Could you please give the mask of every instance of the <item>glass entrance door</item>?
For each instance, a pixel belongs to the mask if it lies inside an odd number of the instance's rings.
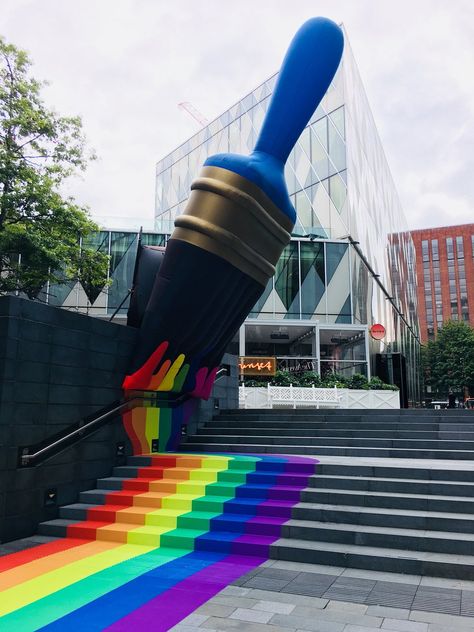
[[[361,374],[369,377],[367,341],[367,328],[343,328],[320,326],[319,330],[320,360],[320,370],[322,378],[329,373],[337,373],[345,377],[350,377],[355,374]]]

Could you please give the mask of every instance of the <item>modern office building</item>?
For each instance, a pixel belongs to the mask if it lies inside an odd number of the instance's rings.
[[[411,232],[416,251],[416,262],[418,305],[420,328],[420,337],[423,342],[434,339],[437,332],[446,320],[462,320],[474,327],[474,223],[462,225],[416,230]]]
[[[298,216],[292,239],[278,263],[276,273],[233,342],[232,350],[241,355],[276,356],[283,367],[309,366],[322,372],[335,371],[348,375],[358,372],[369,376],[377,370],[377,353],[405,357],[409,396],[413,402],[419,399],[419,349],[414,247],[347,37],[342,64],[321,104],[302,134],[287,163],[286,176],[289,192]],[[249,153],[253,147],[278,76],[274,75],[161,160],[156,167],[156,231],[169,235],[175,218],[183,212],[192,182],[207,156],[222,152]],[[374,340],[368,332],[373,324],[382,324],[386,333],[382,340]]]
[[[347,39],[342,63],[325,97],[299,139],[287,163],[286,176],[289,191],[298,216],[291,240],[277,266],[276,273],[232,343],[230,351],[240,355],[277,356],[279,367],[291,369],[308,368],[324,374],[330,371],[347,375],[362,373],[368,376],[382,372],[382,377],[390,381],[405,367],[408,397],[413,403],[420,399],[419,341],[415,271],[415,250],[353,56]],[[208,155],[223,152],[249,153],[253,147],[278,76],[274,75],[159,162],[156,169],[156,231],[143,234],[144,243],[164,246],[173,229],[174,219],[184,210],[191,184]],[[137,231],[104,230],[93,237],[93,244],[110,255],[109,287],[84,289],[79,283],[44,288],[41,298],[52,304],[108,318],[117,311],[115,318],[123,320],[127,309],[138,240]],[[374,323],[385,327],[385,337],[377,340],[369,334]]]

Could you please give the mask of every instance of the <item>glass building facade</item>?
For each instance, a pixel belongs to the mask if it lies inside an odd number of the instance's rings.
[[[268,352],[283,358],[297,356],[310,360],[323,372],[324,362],[331,362],[331,370],[339,370],[347,361],[347,372],[375,372],[375,353],[401,353],[406,357],[410,400],[419,401],[419,349],[414,247],[347,37],[342,63],[323,100],[300,137],[288,160],[285,173],[289,192],[297,213],[293,237],[278,263],[276,273],[248,318],[234,350],[247,354],[264,355]],[[172,231],[174,219],[184,210],[192,182],[208,155],[222,152],[249,153],[253,148],[277,79],[274,75],[160,161],[156,168],[156,230],[166,235]],[[387,329],[383,341],[372,340],[367,331],[376,322]],[[307,343],[302,348],[301,335]]]
[[[108,285],[104,287],[84,287],[81,283],[73,281],[63,284],[47,284],[37,298],[51,305],[86,313],[93,316],[108,318],[117,312],[116,316],[123,319],[126,314],[129,303],[129,291],[132,285],[133,276],[139,236],[137,231],[103,230],[88,237],[87,245],[93,247],[109,256]],[[146,245],[165,246],[167,236],[153,232],[147,232],[141,235],[142,243]]]

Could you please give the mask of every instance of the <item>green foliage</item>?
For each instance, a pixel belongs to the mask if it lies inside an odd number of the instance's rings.
[[[76,117],[61,117],[44,105],[41,96],[43,84],[30,76],[31,63],[26,53],[7,43],[0,36],[0,292],[22,291],[33,298],[47,281],[63,283],[76,278],[86,285],[105,285],[107,276],[107,256],[91,248],[79,248],[79,240],[97,230],[98,226],[89,218],[87,210],[77,205],[72,198],[66,198],[59,192],[64,180],[78,170],[83,170],[93,155],[87,155],[80,119]]]
[[[395,391],[399,390],[397,386],[396,385],[388,384],[384,383],[379,377],[375,376],[371,378],[371,379],[368,383],[368,388],[371,390],[390,390]]]
[[[367,379],[364,375],[360,374],[354,374],[349,380],[348,387],[352,389],[358,389],[369,390],[369,383]]]
[[[348,378],[337,373],[328,373],[324,378],[321,385],[326,388],[335,388],[333,387],[342,388],[349,388],[349,382]]]
[[[449,321],[444,323],[437,336],[436,341],[431,341],[423,348],[423,365],[425,373],[425,383],[431,385],[434,392],[445,395],[451,391],[461,394],[466,387],[470,392],[474,392],[474,330],[462,321]]]
[[[292,384],[294,386],[299,386],[299,378],[297,374],[291,372],[285,371],[277,371],[274,377],[271,379],[270,384],[276,386],[288,386]]]
[[[314,372],[303,372],[298,375],[298,380],[299,384],[298,385],[302,387],[309,387],[313,385],[316,387],[320,387],[322,382],[321,383],[321,378],[319,374]]]
[[[355,374],[349,378],[336,373],[327,374],[322,380],[319,374],[312,372],[308,372],[296,373],[284,371],[278,371],[274,377],[259,377],[245,378],[244,381],[245,386],[252,387],[265,387],[269,384],[276,386],[289,386],[310,387],[313,385],[320,388],[336,388],[387,390],[398,390],[397,386],[385,384],[379,377],[373,377],[369,382],[363,374]]]

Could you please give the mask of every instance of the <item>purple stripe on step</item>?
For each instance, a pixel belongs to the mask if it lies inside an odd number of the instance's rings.
[[[231,549],[233,554],[246,555],[251,555],[263,557],[265,560],[268,559],[270,547],[280,536],[271,536],[248,534],[244,534],[232,541]]]
[[[265,561],[267,557],[261,557],[241,555],[229,555],[222,560],[211,565],[182,581],[177,583],[174,587],[159,595],[106,629],[109,632],[127,632],[139,630],[153,630],[153,632],[165,632],[171,628],[228,585]]]
[[[281,528],[282,524],[288,519],[286,517],[264,516],[257,516],[252,518],[246,522],[246,534],[263,535],[267,535],[274,536],[278,538],[280,537]]]

